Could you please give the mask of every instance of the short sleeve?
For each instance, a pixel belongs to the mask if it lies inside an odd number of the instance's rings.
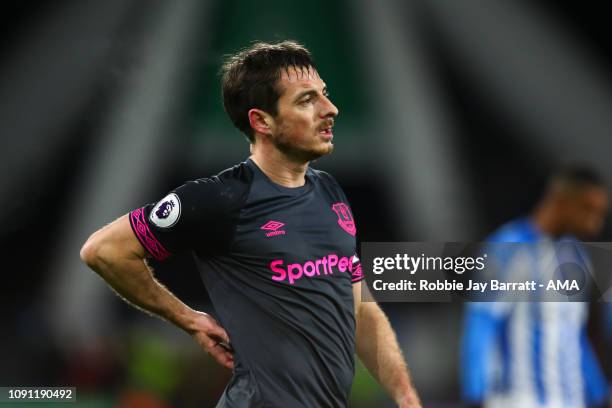
[[[237,197],[230,184],[224,183],[217,177],[207,179],[202,179],[188,182],[172,191],[160,200],[130,212],[129,217],[132,230],[142,245],[154,259],[161,261],[175,253],[187,250],[203,249],[206,253],[220,248],[231,241],[237,217],[236,213],[238,208]]]
[[[357,251],[357,244],[356,239],[357,229],[356,224],[348,198],[335,178],[328,173],[317,169],[315,173],[324,178],[327,182],[327,186],[331,189],[333,198],[336,202],[332,204],[332,210],[338,215],[338,223],[342,229],[353,237],[353,246],[352,250],[356,253],[351,257],[351,277],[352,283],[357,283],[364,279],[361,263]]]
[[[338,193],[340,196],[342,201],[333,205],[332,208],[338,215],[338,222],[343,229],[349,234],[355,237],[357,232],[356,224],[349,201],[341,187],[333,177],[329,176],[333,181]],[[357,252],[356,238],[354,238],[355,249],[354,247],[355,254],[351,259],[351,263],[352,283],[357,283],[364,279],[361,262]]]
[[[364,279],[364,278],[361,265],[361,263],[359,258],[356,253],[352,258],[351,260],[352,264],[351,270],[352,276],[352,283],[356,283],[359,282]]]

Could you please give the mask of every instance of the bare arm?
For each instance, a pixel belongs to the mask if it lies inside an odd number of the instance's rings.
[[[229,343],[227,333],[211,316],[191,309],[154,278],[153,273],[144,260],[146,254],[145,250],[132,232],[127,214],[96,232],[88,239],[81,250],[81,259],[107,282],[116,292],[128,302],[140,309],[160,317],[174,324],[188,333],[221,364],[228,368],[233,368],[233,356],[220,343]]]
[[[400,349],[394,332],[385,314],[375,302],[361,302],[361,290],[367,290],[366,286],[362,286],[360,282],[353,285],[353,291],[355,302],[355,314],[357,323],[356,334],[356,347],[358,356],[366,367],[375,378],[391,396],[401,408],[420,408],[421,404],[412,383],[404,358]]]

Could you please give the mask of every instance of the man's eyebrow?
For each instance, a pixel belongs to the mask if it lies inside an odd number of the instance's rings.
[[[296,101],[302,98],[307,95],[312,95],[316,96],[317,95],[317,91],[313,89],[309,89],[299,93],[294,99],[294,101]],[[325,94],[327,93],[327,86],[324,86],[322,89],[322,93]]]

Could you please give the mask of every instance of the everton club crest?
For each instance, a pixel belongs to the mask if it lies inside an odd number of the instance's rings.
[[[341,228],[345,230],[349,234],[354,236],[356,233],[356,226],[351,212],[348,206],[344,203],[336,203],[332,205],[332,210],[336,213],[338,217],[338,221],[337,221]]]

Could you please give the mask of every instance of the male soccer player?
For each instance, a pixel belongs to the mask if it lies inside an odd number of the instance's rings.
[[[574,408],[602,406],[606,395],[606,385],[586,332],[588,304],[579,302],[489,302],[467,304],[462,349],[462,383],[464,400],[474,406],[537,408]],[[509,222],[492,234],[488,241],[495,245],[502,243],[533,243],[521,247],[529,250],[498,249],[504,258],[502,271],[508,281],[537,278],[553,265],[563,262],[573,262],[584,265],[590,264],[576,239],[592,238],[600,232],[608,207],[608,196],[603,182],[595,172],[581,166],[567,166],[553,176],[541,201],[532,215]],[[570,243],[563,247],[559,242]]]
[[[82,248],[81,258],[124,298],[136,306],[168,320],[192,335],[221,364],[233,370],[233,375],[217,407],[345,407],[354,375],[354,351],[400,407],[421,407],[394,334],[385,315],[374,302],[360,302],[362,271],[356,252],[356,227],[347,199],[336,181],[327,173],[309,168],[309,162],[334,150],[332,129],[338,110],[329,99],[325,83],[321,80],[308,50],[296,42],[286,41],[274,44],[258,43],[226,60],[222,73],[223,104],[234,125],[248,137],[252,155],[245,161],[212,177],[186,183],[155,203],[135,210],[94,233]],[[150,256],[160,261],[179,251],[191,251],[219,317],[220,325],[209,315],[190,309],[157,281],[143,259]]]

